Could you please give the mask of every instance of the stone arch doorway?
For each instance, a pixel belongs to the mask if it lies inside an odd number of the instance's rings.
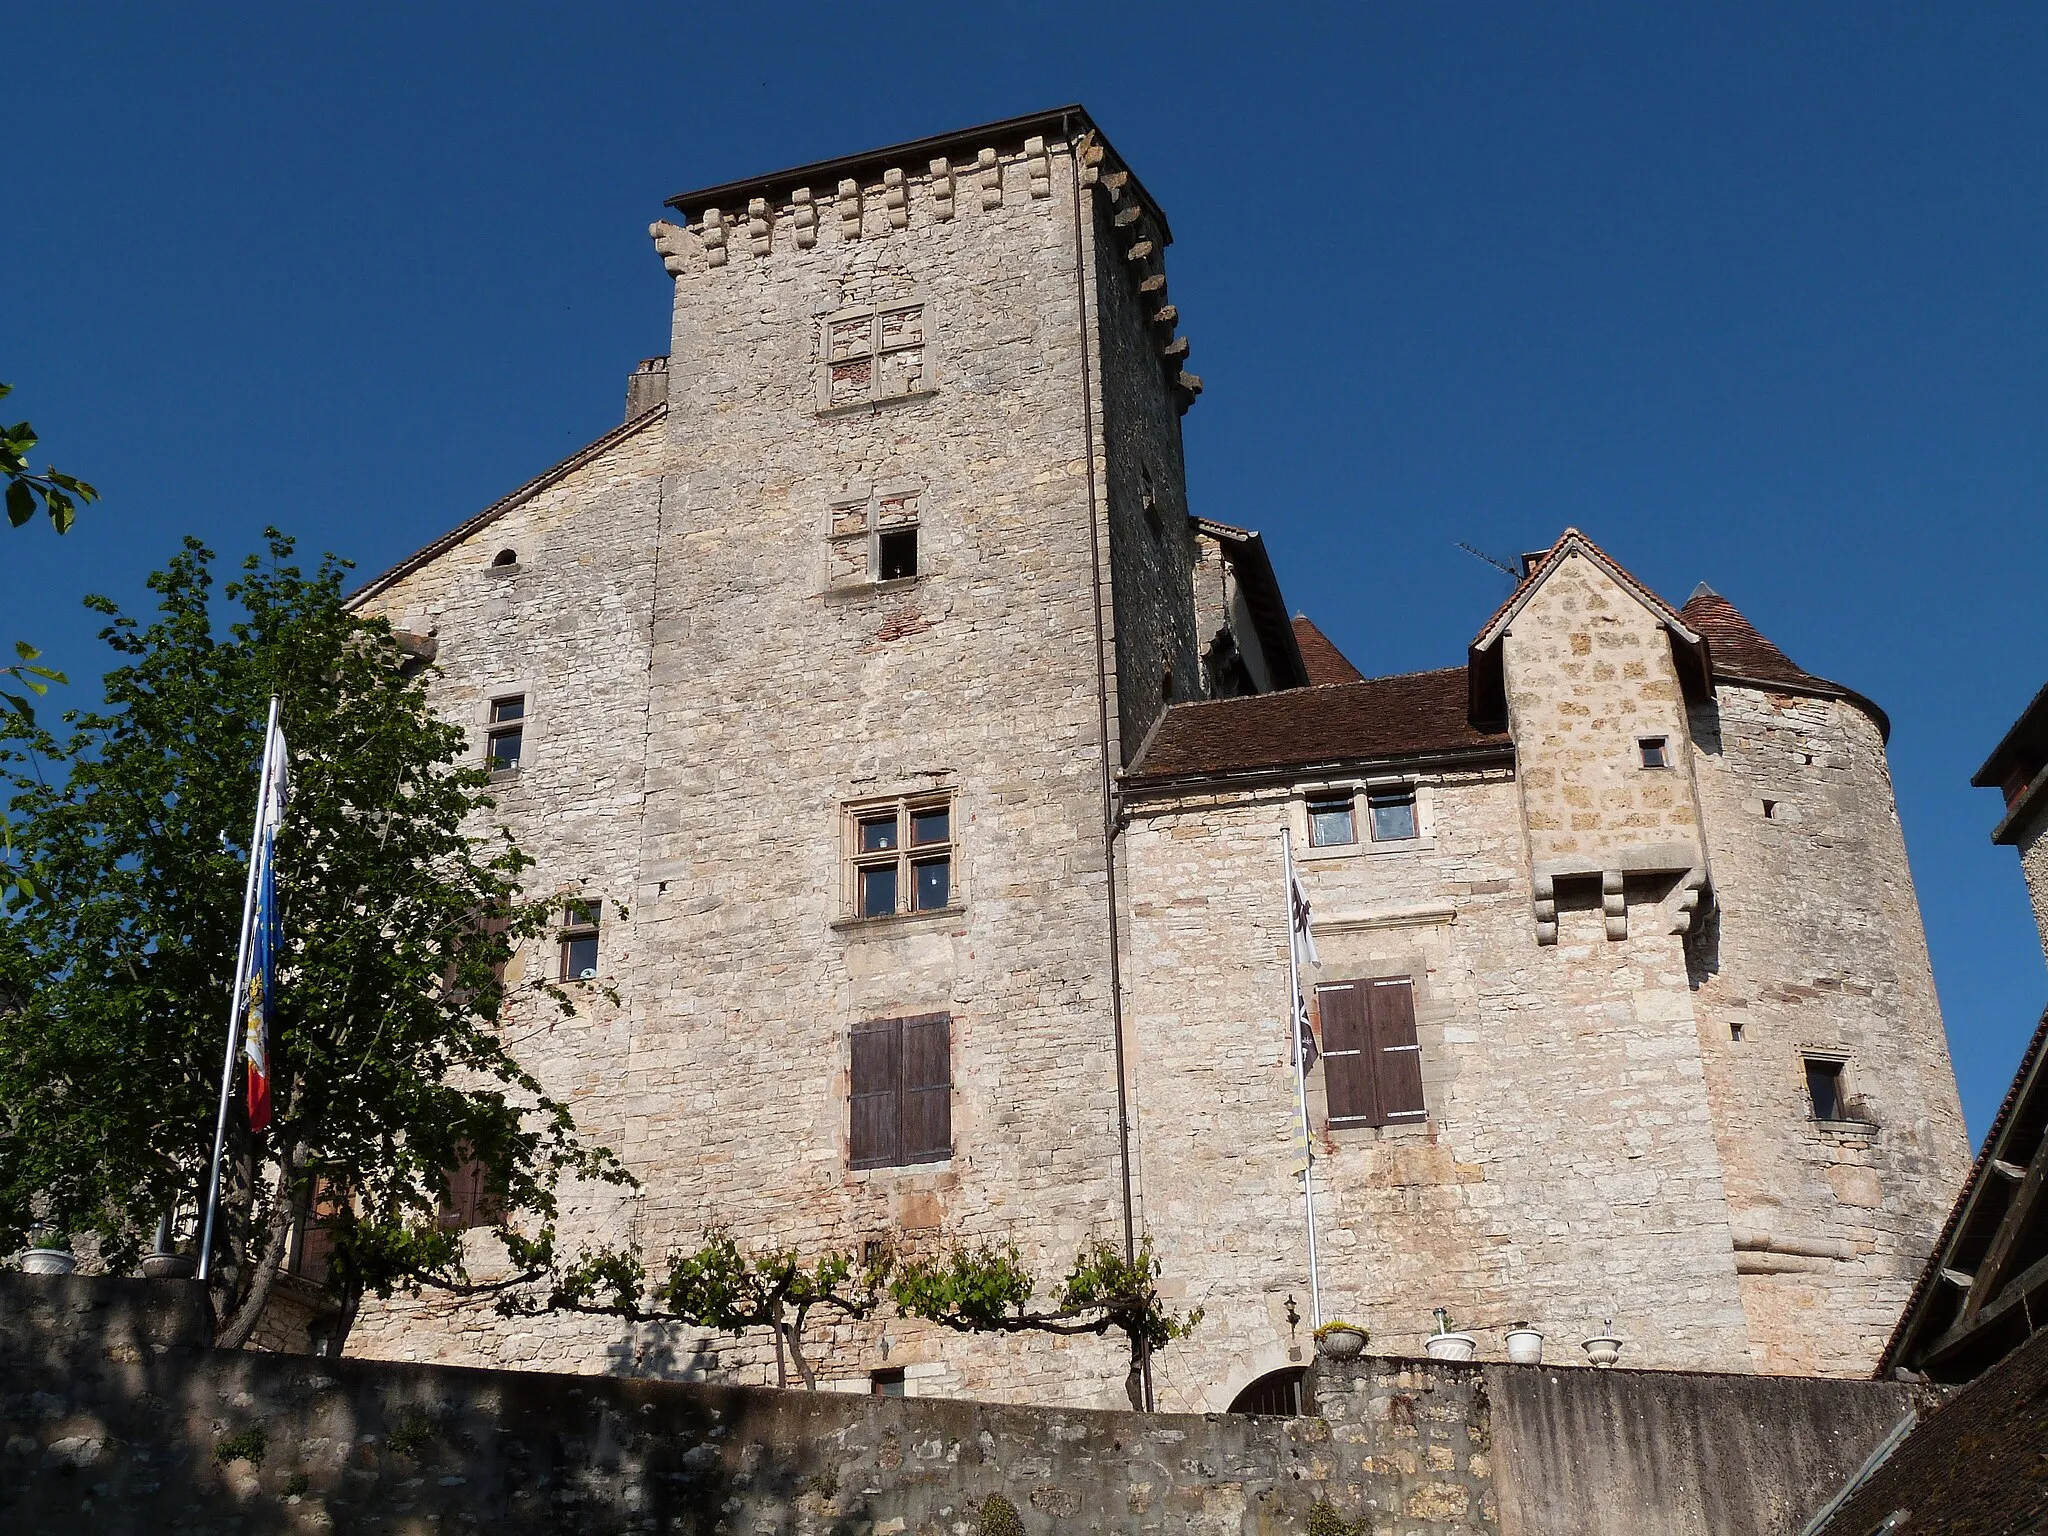
[[[1259,1376],[1244,1387],[1231,1402],[1226,1411],[1231,1413],[1288,1416],[1300,1416],[1303,1411],[1303,1384],[1306,1366],[1290,1365]]]

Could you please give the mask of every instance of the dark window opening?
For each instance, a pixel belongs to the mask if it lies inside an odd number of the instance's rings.
[[[947,906],[950,898],[950,858],[936,858],[916,861],[913,865],[916,878],[915,901],[917,911],[941,910]]]
[[[560,980],[593,980],[597,975],[601,913],[601,902],[572,901],[565,904],[560,942]]]
[[[486,755],[488,770],[494,774],[514,773],[520,766],[523,749],[523,720],[525,712],[523,695],[492,700],[489,708]]]
[[[862,868],[859,872],[859,914],[864,917],[892,916],[897,909],[898,873],[896,865],[891,863],[886,865]]]
[[[1644,768],[1658,769],[1670,767],[1667,737],[1649,737],[1638,740],[1641,762]]]
[[[1373,842],[1381,842],[1415,839],[1418,835],[1416,792],[1411,788],[1369,792],[1368,801]]]
[[[903,1368],[876,1369],[870,1373],[870,1395],[880,1397],[904,1397],[906,1393],[906,1376]]]
[[[1227,1411],[1234,1414],[1257,1414],[1283,1416],[1301,1416],[1303,1412],[1303,1385],[1307,1368],[1303,1366],[1290,1366],[1263,1375],[1246,1386],[1229,1404]]]
[[[494,568],[503,568],[517,565],[518,557],[515,550],[509,549],[502,549],[494,556],[491,563]]]
[[[1173,673],[1170,666],[1163,670],[1161,685],[1161,700],[1170,702],[1173,696]]]
[[[1310,842],[1312,846],[1339,846],[1355,844],[1356,838],[1354,801],[1350,795],[1311,799],[1307,806]]]
[[[1149,527],[1155,536],[1164,534],[1164,521],[1159,509],[1152,474],[1148,465],[1141,465],[1141,480],[1140,497],[1141,507]]]
[[[1729,1026],[1731,1042],[1740,1042],[1744,1040],[1745,1026],[1740,1022],[1731,1022]]]
[[[1778,804],[1775,800],[1766,799],[1761,802],[1762,808],[1762,814],[1765,819],[1776,819]]]
[[[886,815],[861,818],[858,823],[858,847],[862,853],[891,850],[897,847],[898,833],[897,816],[892,812]]]
[[[1411,979],[1391,978],[1324,984],[1316,989],[1324,1036],[1325,1085],[1330,1125],[1383,1126],[1426,1119]]]
[[[1808,1057],[1805,1061],[1806,1082],[1814,1118],[1823,1121],[1837,1121],[1849,1118],[1847,1102],[1844,1093],[1844,1066],[1842,1062]]]
[[[912,527],[884,532],[878,535],[878,580],[885,581],[908,579],[917,575],[917,529]]]
[[[851,1038],[849,1163],[854,1168],[893,1166],[945,1160],[952,1156],[950,1117],[950,1015],[944,1013],[864,1022],[855,1026]]]

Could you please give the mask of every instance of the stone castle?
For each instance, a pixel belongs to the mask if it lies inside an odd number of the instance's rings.
[[[718,1218],[747,1239],[815,1246],[1013,1239],[1048,1281],[1089,1237],[1150,1236],[1174,1304],[1205,1309],[1200,1329],[1156,1360],[1160,1407],[1217,1411],[1285,1383],[1312,1351],[1281,843],[1290,832],[1321,963],[1302,977],[1323,1055],[1307,1077],[1323,1310],[1370,1326],[1376,1351],[1416,1354],[1439,1306],[1480,1334],[1526,1318],[1569,1352],[1607,1318],[1638,1366],[1852,1376],[1872,1370],[1970,1159],[1885,757],[1886,718],[1867,698],[1801,670],[1708,588],[1674,608],[1575,529],[1538,554],[1457,667],[1368,679],[1284,602],[1260,536],[1190,510],[1180,422],[1201,389],[1166,279],[1167,217],[1078,106],[678,196],[651,234],[674,288],[671,348],[632,376],[625,423],[366,585],[355,599],[436,659],[435,694],[497,777],[498,811],[562,902],[562,928],[514,962],[583,991],[575,1020],[507,1003],[520,1056],[645,1182],[639,1195],[581,1191],[568,1232],[665,1254]],[[432,1297],[366,1309],[350,1351],[430,1361],[772,1381],[766,1344],[629,1331],[585,1317],[521,1321]],[[1110,1344],[960,1337],[888,1319],[821,1340],[824,1376],[844,1388],[1089,1405],[1121,1402],[1122,1365]]]

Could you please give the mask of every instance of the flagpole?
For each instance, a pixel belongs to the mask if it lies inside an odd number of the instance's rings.
[[[1298,1107],[1303,1151],[1302,1178],[1307,1235],[1312,1327],[1321,1328],[1323,1321],[1320,1297],[1319,1262],[1314,1205],[1313,1176],[1313,1148],[1305,1089],[1306,1055],[1302,1019],[1304,1001],[1300,986],[1298,950],[1294,932],[1294,900],[1295,878],[1292,865],[1290,829],[1282,827],[1282,839],[1288,925],[1288,947],[1290,978],[1289,1019],[1297,1085]]]
[[[252,918],[261,853],[260,843],[274,769],[274,750],[280,703],[275,696],[270,701],[259,781],[256,817],[249,845],[248,863],[229,1021],[228,1039],[223,1068],[203,1230],[196,1277],[203,1282],[210,1274],[211,1246],[217,1210],[220,1168],[240,1031]]]

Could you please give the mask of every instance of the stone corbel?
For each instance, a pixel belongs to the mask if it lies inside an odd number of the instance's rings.
[[[907,190],[903,171],[899,168],[889,168],[884,171],[884,204],[891,229],[903,229],[907,227]]]
[[[800,187],[792,193],[795,241],[799,249],[811,249],[817,244],[818,213],[812,190],[808,187]]]
[[[1606,937],[1611,941],[1625,940],[1628,935],[1628,923],[1623,873],[1618,870],[1606,870],[1601,875],[1602,900]]]
[[[722,211],[716,208],[706,208],[702,218],[702,233],[701,237],[709,265],[713,267],[722,267],[728,261],[727,240],[727,230]]]
[[[1026,140],[1024,148],[1029,179],[1029,194],[1035,200],[1049,199],[1051,195],[1051,168],[1046,142],[1042,136],[1034,136]]]
[[[684,273],[691,258],[702,253],[704,248],[701,240],[691,231],[667,221],[657,221],[649,226],[649,234],[670,277],[680,277]]]
[[[766,199],[757,197],[750,200],[748,207],[748,236],[750,253],[756,257],[764,257],[770,254],[772,246],[772,220]]]
[[[955,188],[953,171],[949,159],[941,157],[930,161],[929,170],[934,216],[939,221],[950,221],[954,216],[954,204]]]
[[[1690,932],[1698,914],[1706,883],[1706,872],[1703,868],[1695,867],[1687,871],[1669,901],[1670,923],[1668,932],[1681,936]]]
[[[996,151],[992,148],[984,148],[977,153],[976,166],[981,194],[981,207],[985,210],[992,210],[1000,207],[1002,202],[1002,172]]]
[[[839,182],[837,190],[837,207],[842,241],[853,241],[860,238],[862,219],[860,186],[852,179],[844,179]]]
[[[1554,876],[1538,873],[1532,877],[1532,906],[1538,944],[1542,946],[1556,945],[1558,941],[1558,926]]]
[[[1079,152],[1082,185],[1095,186],[1101,177],[1100,167],[1104,158],[1104,149],[1091,132],[1080,141]]]

